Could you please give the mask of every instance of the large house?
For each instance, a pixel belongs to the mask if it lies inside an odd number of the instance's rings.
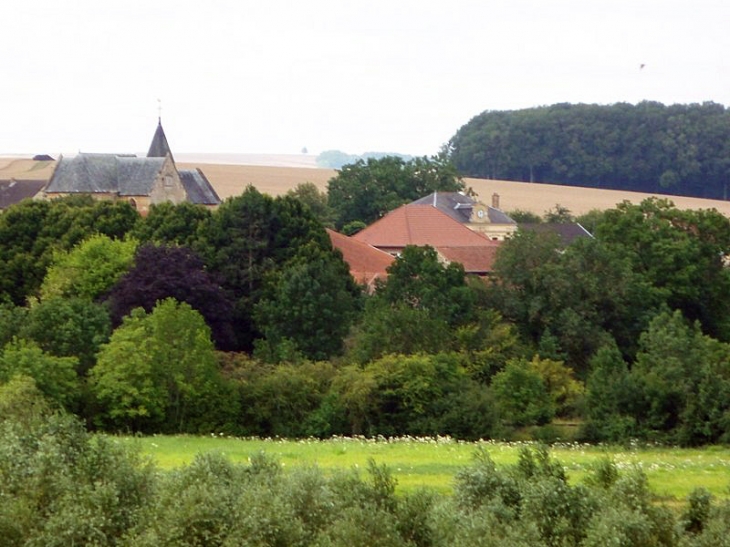
[[[63,196],[87,194],[97,199],[124,200],[130,203],[143,215],[147,214],[151,205],[164,202],[179,203],[187,201],[215,209],[220,203],[220,199],[210,183],[200,169],[190,170],[177,169],[160,120],[146,157],[121,154],[102,154],[80,153],[72,158],[61,157],[44,193],[44,197],[50,199]]]
[[[461,263],[468,274],[485,275],[491,272],[500,241],[491,239],[481,231],[475,231],[431,203],[426,204],[415,202],[397,208],[353,236],[352,239],[364,243],[395,256],[399,255],[407,245],[432,246],[437,252],[441,260],[446,263],[456,262]]]
[[[411,203],[411,205],[430,205],[472,230],[480,233],[493,240],[503,240],[516,232],[517,228],[517,223],[499,208],[499,195],[495,193],[492,197],[492,205],[487,205],[462,192],[435,192]]]
[[[350,273],[356,282],[365,286],[369,293],[375,289],[377,281],[385,281],[388,276],[387,268],[393,263],[395,257],[370,245],[356,240],[352,238],[329,229],[326,229],[332,245],[341,252],[344,261],[348,264]]]

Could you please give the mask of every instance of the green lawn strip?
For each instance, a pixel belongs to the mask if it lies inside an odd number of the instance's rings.
[[[460,469],[470,464],[478,447],[485,449],[498,466],[514,464],[524,443],[481,442],[467,443],[450,440],[422,439],[371,440],[362,438],[335,438],[323,441],[317,440],[242,439],[210,436],[153,436],[149,437],[118,437],[122,442],[139,444],[141,451],[151,457],[164,470],[189,464],[197,454],[214,451],[223,454],[234,462],[246,462],[252,454],[263,451],[281,463],[285,470],[314,465],[325,471],[353,469],[365,470],[370,459],[388,466],[398,482],[398,491],[409,492],[424,487],[448,494],[452,492],[454,477]],[[594,446],[577,444],[553,445],[551,455],[563,464],[571,483],[576,484],[583,480],[593,464],[602,458],[609,457],[624,471],[638,465],[647,475],[651,489],[664,500],[683,500],[695,487],[704,487],[718,498],[730,499],[730,447],[709,447],[698,449],[683,449],[667,447],[630,448]]]

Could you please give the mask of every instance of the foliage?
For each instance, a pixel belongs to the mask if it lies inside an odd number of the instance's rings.
[[[61,546],[70,545],[123,545],[125,537],[152,501],[156,479],[153,468],[133,449],[105,438],[90,436],[78,421],[67,415],[57,415],[30,423],[7,421],[0,425],[0,497],[4,500],[0,507],[0,536],[8,547],[27,545]]]
[[[308,182],[297,184],[299,185],[287,192],[287,196],[298,200],[308,207],[315,217],[325,226],[329,227],[333,225],[334,213],[328,202],[327,192],[321,191],[314,183]]]
[[[519,224],[530,223],[537,224],[543,222],[543,218],[537,214],[533,212],[525,210],[518,209],[509,211],[506,214],[516,222]]]
[[[498,404],[503,410],[504,415],[511,425],[517,426],[546,424],[555,416],[555,409],[550,393],[540,373],[526,361],[521,359],[514,359],[507,362],[505,368],[494,376],[490,385]]]
[[[129,270],[109,292],[106,298],[114,325],[119,325],[123,317],[129,314],[132,309],[139,307],[150,313],[158,302],[169,297],[188,304],[203,316],[211,330],[213,339],[219,349],[230,349],[234,344],[232,326],[229,320],[233,309],[230,295],[221,288],[219,280],[207,270],[201,258],[191,248],[162,244],[146,244],[139,247],[134,257],[134,264]]]
[[[464,190],[464,185],[456,169],[444,155],[424,157],[406,161],[402,158],[394,156],[386,156],[379,159],[371,158],[343,166],[329,182],[327,191],[329,204],[336,214],[336,226],[339,228],[354,221],[360,221],[369,224],[401,205],[415,200],[435,191],[455,191]]]
[[[0,302],[0,348],[11,341],[14,337],[18,336],[20,330],[26,319],[29,310],[25,307],[17,306],[10,302]]]
[[[195,243],[199,226],[208,221],[213,213],[205,207],[187,202],[176,204],[168,202],[151,205],[147,216],[139,220],[132,231],[132,236],[143,243],[151,243],[172,245],[191,246]]]
[[[225,361],[225,377],[237,388],[241,409],[238,421],[238,426],[242,434],[262,436],[299,437],[321,433],[315,429],[322,426],[317,424],[313,417],[326,395],[335,372],[330,363],[313,363],[269,365],[240,356],[222,356]]]
[[[281,267],[296,255],[298,249],[309,243],[317,246],[326,252],[332,249],[330,241],[323,227],[300,201],[289,197],[272,198],[261,193],[249,185],[242,195],[225,201],[210,219],[201,226],[198,243],[195,249],[200,252],[209,270],[221,276],[223,287],[231,292],[234,302],[233,320],[236,327],[236,339],[235,348],[250,351],[253,347],[253,341],[260,336],[253,323],[253,309],[261,297],[267,275],[273,270]]]
[[[79,395],[79,383],[76,372],[77,359],[70,357],[57,357],[44,352],[38,345],[33,342],[20,339],[16,339],[0,350],[0,383],[8,382],[19,376],[25,376],[33,379],[38,388],[48,399],[61,408],[72,410]]]
[[[73,357],[78,360],[79,374],[84,375],[95,363],[100,346],[107,341],[111,333],[111,324],[107,309],[101,305],[82,298],[55,298],[45,300],[31,307],[22,326],[18,329],[18,337],[33,341],[44,351],[57,357]]]
[[[588,415],[587,431],[589,437],[604,440],[621,440],[633,435],[688,444],[725,441],[730,415],[727,396],[730,391],[730,347],[702,334],[697,325],[687,324],[679,311],[672,313],[665,311],[654,318],[640,341],[640,350],[630,372],[615,350],[606,350],[595,357],[595,369],[587,384],[586,400]]]
[[[219,375],[209,329],[200,314],[186,304],[169,299],[159,303],[148,315],[139,307],[114,331],[108,344],[102,346],[97,364],[91,371],[92,390],[103,410],[97,416],[98,424],[113,429],[181,431],[210,430],[227,422],[232,403]]]
[[[389,353],[409,353],[426,352],[433,353],[449,348],[451,330],[475,318],[475,292],[466,282],[463,266],[453,263],[445,266],[439,262],[437,252],[431,247],[407,246],[388,269],[389,276],[367,303],[361,326],[354,337],[351,353],[358,361],[363,363]]]
[[[0,423],[12,421],[27,430],[39,424],[52,414],[52,404],[38,388],[35,381],[32,377],[21,374],[16,374],[10,380],[0,384]]]
[[[561,184],[726,199],[730,164],[727,160],[730,137],[730,112],[722,105],[710,102],[699,104],[665,106],[656,102],[642,102],[635,105],[620,103],[609,105],[583,104],[562,104],[512,111],[486,111],[476,116],[458,130],[450,141],[450,158],[461,172],[474,177]]]
[[[632,268],[631,263],[616,250],[599,240],[587,239],[576,241],[562,252],[558,251],[558,238],[525,230],[504,243],[498,252],[493,283],[490,288],[490,299],[507,319],[519,325],[525,337],[543,350],[552,345],[552,351],[544,353],[553,359],[565,355],[566,363],[574,369],[580,378],[586,378],[589,358],[601,347],[615,340],[627,355],[634,355],[638,336],[658,304],[655,292]]]
[[[121,240],[132,228],[139,217],[135,210],[128,203],[95,201],[89,197],[69,197],[48,202],[28,200],[11,207],[0,216],[0,298],[8,298],[17,305],[22,305],[29,296],[36,296],[55,251],[69,250],[86,238],[97,233]]]
[[[326,359],[341,353],[343,348],[343,339],[347,335],[360,307],[360,290],[355,284],[344,261],[330,250],[324,250],[316,244],[311,243],[302,247],[294,257],[279,269],[271,272],[265,281],[265,287],[261,297],[254,307],[254,320],[258,331],[264,335],[269,346],[275,348],[288,341],[306,358],[314,360]],[[281,360],[273,351],[271,356],[275,362]]]
[[[94,301],[106,293],[131,266],[138,241],[132,239],[124,240],[115,240],[103,234],[99,234],[87,238],[68,251],[57,251],[54,255],[40,289],[40,299],[45,300],[57,297],[77,297]]]
[[[669,201],[649,198],[636,205],[625,202],[606,212],[595,230],[596,237],[630,264],[631,268],[651,289],[644,301],[660,301],[673,310],[678,308],[690,321],[699,320],[704,331],[723,341],[730,341],[730,327],[728,321],[730,305],[724,296],[730,289],[730,273],[723,259],[730,254],[730,220],[715,210],[679,210]]]

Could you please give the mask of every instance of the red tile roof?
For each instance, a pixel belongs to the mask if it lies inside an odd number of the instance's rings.
[[[353,239],[381,248],[402,248],[408,245],[429,245],[436,248],[444,246],[463,247],[488,245],[490,241],[487,237],[470,229],[431,205],[407,204],[396,209],[353,236]]]
[[[497,242],[490,242],[491,244],[487,246],[457,247],[438,247],[437,250],[441,256],[450,262],[460,263],[463,267],[465,272],[474,274],[483,275],[492,271],[499,243]]]
[[[361,242],[332,230],[327,229],[332,245],[342,253],[343,258],[350,268],[350,273],[357,282],[372,288],[376,279],[386,279],[388,274],[386,270],[394,260],[393,256],[366,243]]]

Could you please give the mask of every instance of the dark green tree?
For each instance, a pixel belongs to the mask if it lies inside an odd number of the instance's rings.
[[[72,197],[55,200],[51,202],[27,201],[11,207],[0,216],[0,293],[20,306],[30,296],[35,296],[46,274],[46,270],[52,261],[54,251],[69,250],[85,239],[97,233],[121,240],[132,228],[140,217],[128,203],[95,201],[89,197]]]
[[[327,191],[329,204],[336,214],[336,226],[339,228],[354,221],[360,221],[369,224],[401,205],[417,199],[435,191],[457,191],[464,190],[464,184],[457,171],[444,154],[428,158],[424,157],[406,161],[399,157],[389,156],[378,159],[359,160],[353,164],[343,166],[335,177],[329,181]]]
[[[101,345],[107,342],[111,332],[111,323],[108,311],[104,306],[82,298],[53,298],[41,302],[31,307],[23,324],[19,330],[18,337],[34,341],[44,351],[57,357],[75,357],[78,361],[78,373],[83,376],[95,363],[97,354]]]
[[[254,307],[261,297],[265,278],[271,271],[281,267],[296,254],[299,249],[310,242],[324,250],[332,250],[331,243],[323,227],[300,201],[289,197],[272,198],[249,186],[242,195],[225,201],[208,221],[201,226],[199,241],[195,248],[203,258],[209,270],[221,275],[223,287],[232,293],[234,300],[233,320],[235,324],[236,348],[250,351],[253,347],[253,341],[261,336],[254,326],[252,316]]]
[[[561,252],[558,237],[524,230],[501,245],[495,264],[493,282],[489,288],[491,303],[499,309],[507,320],[514,321],[526,339],[540,349],[545,357],[559,358],[564,355],[568,365],[573,367],[582,379],[586,378],[588,361],[598,348],[615,339],[628,356],[634,354],[638,337],[659,303],[651,288],[639,275],[632,271],[631,263],[616,250],[595,239],[579,240]]]
[[[362,322],[354,337],[352,355],[361,363],[392,352],[407,354],[418,352],[433,352],[446,349],[452,344],[453,330],[476,319],[476,293],[467,283],[462,265],[453,263],[446,266],[441,263],[435,250],[430,247],[408,246],[388,269],[389,275],[387,282],[380,285],[373,296],[367,302]]]
[[[730,138],[730,109],[715,103],[665,105],[646,101],[635,105],[620,103],[609,105],[583,104],[558,104],[514,111],[486,111],[476,116],[458,130],[448,144],[449,157],[461,172],[476,177],[597,187],[725,199],[730,178],[729,146]]]
[[[655,297],[672,309],[678,309],[689,321],[699,320],[705,332],[724,341],[730,340],[730,302],[724,297],[730,290],[730,272],[725,264],[725,257],[730,254],[730,220],[715,210],[678,210],[670,201],[651,198],[636,205],[625,202],[606,212],[602,220],[596,227],[595,237],[629,261],[632,270],[651,286]]]
[[[191,247],[196,240],[198,228],[202,223],[207,222],[211,215],[211,211],[202,206],[186,202],[175,204],[166,202],[152,205],[146,217],[139,219],[132,232],[133,237],[144,243],[151,242],[161,244],[174,244]]]
[[[266,344],[274,355],[276,347],[286,341],[291,342],[307,359],[324,360],[342,352],[344,338],[348,333],[360,306],[360,290],[350,275],[348,267],[338,255],[329,250],[324,250],[316,243],[309,243],[300,249],[295,257],[269,275],[262,295],[253,310],[257,330],[264,335]]]

